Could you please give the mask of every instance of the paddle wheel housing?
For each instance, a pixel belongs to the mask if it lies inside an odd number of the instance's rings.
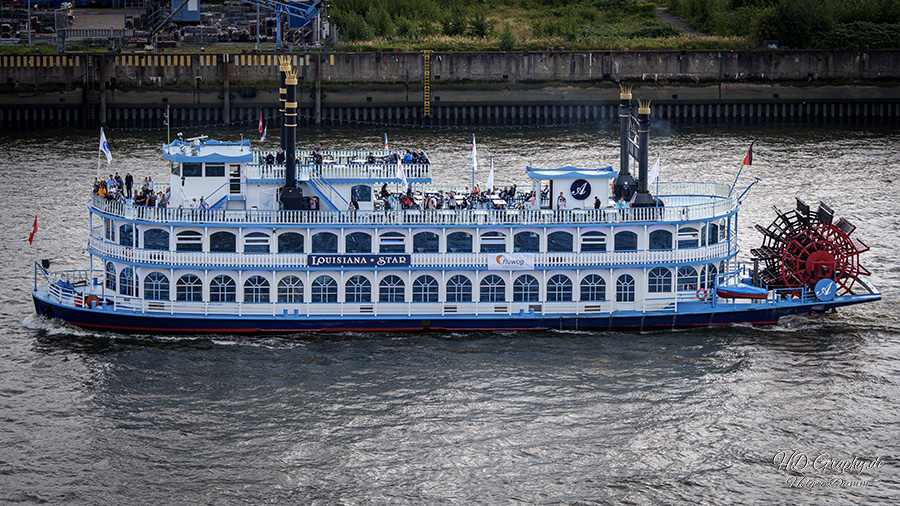
[[[870,275],[869,271],[859,264],[859,255],[869,249],[861,240],[850,237],[856,227],[846,219],[840,217],[835,223],[833,210],[821,201],[816,211],[812,214],[808,205],[798,198],[795,210],[783,213],[775,207],[777,218],[766,228],[757,224],[755,228],[763,234],[763,245],[750,252],[764,264],[759,273],[760,282],[770,288],[796,288],[796,294],[802,286],[812,290],[818,281],[826,278],[835,281],[838,295],[853,294],[853,286],[860,275]]]

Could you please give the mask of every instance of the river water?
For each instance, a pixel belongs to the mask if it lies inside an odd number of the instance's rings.
[[[58,131],[6,134],[0,140],[5,161],[0,177],[0,247],[11,285],[0,296],[0,503],[130,504],[898,504],[900,500],[900,306],[900,251],[897,247],[900,171],[900,134],[888,127],[800,125],[653,125],[651,153],[661,152],[662,181],[709,180],[731,184],[751,140],[756,140],[753,165],[744,169],[738,187],[761,180],[744,198],[740,224],[742,260],[762,241],[752,224],[772,222],[772,205],[788,211],[798,195],[814,207],[822,199],[859,227],[853,235],[872,247],[861,258],[885,299],[830,315],[792,317],[771,328],[735,327],[652,333],[560,332],[398,335],[339,335],[317,340],[219,335],[185,338],[88,332],[32,315],[33,257],[52,259],[52,269],[86,268],[87,194],[97,168],[97,131]],[[497,186],[524,182],[524,167],[601,166],[617,164],[616,127],[604,125],[580,128],[476,130],[481,185],[493,154]],[[417,147],[431,153],[436,183],[471,183],[471,130],[386,130],[392,147]],[[156,158],[166,132],[108,131],[113,158],[111,169],[166,180],[166,167]],[[300,145],[376,149],[383,144],[384,129],[346,127],[298,132]],[[257,137],[253,127],[213,130],[214,138]],[[35,214],[39,222],[36,253],[26,242]],[[834,469],[853,461],[870,463],[862,471]],[[275,149],[272,135],[263,146]]]

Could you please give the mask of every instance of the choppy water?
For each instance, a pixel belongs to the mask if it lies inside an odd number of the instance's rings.
[[[94,504],[893,504],[900,502],[900,333],[897,231],[900,135],[888,128],[800,126],[657,126],[653,127],[654,150],[661,151],[663,180],[708,179],[731,183],[750,141],[756,139],[754,165],[745,169],[739,185],[763,179],[745,198],[741,225],[743,258],[760,242],[751,225],[772,221],[771,205],[790,210],[796,195],[815,205],[820,198],[859,227],[855,235],[873,248],[862,257],[885,300],[827,316],[792,318],[770,328],[735,327],[659,333],[525,333],[332,336],[324,341],[296,341],[282,335],[257,339],[223,335],[181,339],[88,332],[32,316],[33,253],[26,240],[35,214],[39,214],[38,258],[51,258],[55,269],[84,267],[87,187],[96,170],[97,133],[85,131],[8,135],[0,139],[5,162],[0,178],[0,248],[9,282],[0,299],[0,502]],[[615,129],[477,130],[482,184],[490,155],[494,155],[498,185],[522,181],[523,167],[616,165]],[[393,147],[422,147],[432,155],[437,183],[470,182],[471,131],[387,131]],[[116,170],[165,180],[165,168],[156,158],[165,133],[109,132]],[[325,129],[300,133],[301,143],[339,148],[381,145],[383,130]],[[855,473],[821,469],[825,459],[848,460],[855,458],[881,464]],[[797,452],[792,471],[775,464],[780,452]],[[255,134],[250,128],[217,131],[218,138]]]

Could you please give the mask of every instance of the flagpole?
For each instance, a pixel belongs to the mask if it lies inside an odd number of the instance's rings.
[[[101,151],[98,150],[97,172],[97,179],[101,178],[100,177],[100,168],[101,160],[100,155],[101,157]],[[101,139],[103,136],[103,130],[101,126]]]

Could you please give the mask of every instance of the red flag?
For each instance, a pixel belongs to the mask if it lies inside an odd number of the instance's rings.
[[[751,142],[751,144],[744,159],[743,160],[742,165],[751,165],[752,163],[752,152],[753,142]]]
[[[259,119],[259,123],[258,130],[260,134],[262,134],[264,130],[263,120],[262,118],[262,114],[260,111]]]
[[[28,241],[30,245],[34,242],[33,241],[34,236],[38,229],[37,224],[37,216],[36,214],[33,225]]]

